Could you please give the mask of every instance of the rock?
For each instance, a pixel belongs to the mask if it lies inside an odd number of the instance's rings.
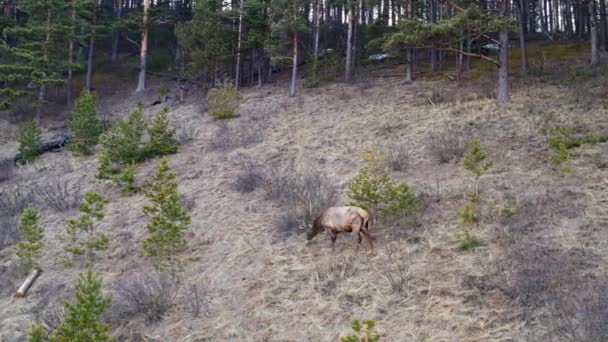
[[[69,142],[71,137],[68,133],[59,133],[52,135],[47,138],[42,140],[41,145],[41,153],[50,152],[58,152],[62,151]],[[19,162],[21,159],[21,154],[17,153],[14,159],[15,163]]]

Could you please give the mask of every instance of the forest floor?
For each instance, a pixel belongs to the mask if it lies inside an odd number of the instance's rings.
[[[534,283],[552,283],[564,264],[576,264],[581,281],[571,288],[582,289],[585,282],[608,277],[608,143],[585,144],[572,150],[566,174],[553,161],[555,153],[547,143],[547,130],[558,125],[570,126],[577,133],[608,133],[608,68],[587,69],[586,55],[574,54],[542,62],[542,70],[527,78],[515,77],[512,83],[512,104],[498,107],[490,97],[495,75],[489,74],[458,83],[440,76],[406,84],[398,77],[372,77],[387,73],[381,70],[351,84],[328,84],[315,89],[303,89],[296,98],[288,97],[286,83],[279,81],[261,88],[244,88],[239,117],[221,126],[204,112],[197,94],[191,94],[184,103],[169,105],[171,119],[181,136],[191,138],[169,159],[192,215],[186,255],[197,257],[186,269],[179,297],[161,322],[150,323],[138,316],[111,323],[112,331],[122,341],[336,341],[349,330],[353,318],[373,318],[385,341],[488,341],[567,340],[564,327],[547,308],[553,297],[566,295],[546,285],[532,304],[516,295],[526,281],[514,278],[524,273],[513,260],[523,245],[544,251],[529,253],[525,263],[555,268],[538,276]],[[340,203],[347,203],[344,187],[362,165],[362,153],[373,146],[387,151],[401,145],[406,152],[404,169],[392,172],[393,179],[405,181],[427,200],[415,223],[407,227],[378,226],[371,233],[378,237],[377,253],[372,255],[365,244],[357,250],[355,236],[340,235],[334,253],[326,235],[307,243],[303,231],[288,235],[280,233],[276,218],[286,209],[267,199],[261,188],[249,193],[235,192],[234,183],[245,157],[264,163],[286,159],[324,171],[341,190]],[[97,157],[75,157],[67,151],[45,154],[31,164],[19,167],[11,179],[0,184],[3,194],[43,183],[68,182],[72,188],[98,188],[108,199],[106,216],[98,228],[110,236],[110,249],[95,263],[110,294],[115,280],[142,272],[151,264],[143,254],[140,242],[145,235],[144,195],[125,196],[95,180]],[[51,318],[63,299],[69,299],[80,267],[66,268],[59,259],[61,249],[59,239],[68,218],[77,215],[77,210],[60,212],[45,207],[42,212],[42,224],[46,229],[47,243],[41,267],[44,271],[25,299],[12,296],[22,278],[15,276],[11,248],[0,250],[0,341],[22,341],[32,321]],[[431,135],[446,134],[448,128],[478,137],[495,165],[481,178],[482,218],[475,230],[483,245],[472,252],[458,249],[461,229],[457,212],[471,191],[472,177],[459,162],[440,163],[432,150]],[[153,103],[161,81],[154,80],[148,92],[131,96],[98,88],[101,110],[121,118],[137,103]],[[201,315],[194,317],[188,308],[191,301],[190,284],[208,284],[208,297]],[[1,122],[3,156],[13,155],[15,123]],[[153,173],[157,159],[138,165],[138,183]],[[218,147],[219,140],[246,137],[247,142]],[[401,291],[392,290],[390,277],[403,279]],[[145,105],[145,116],[150,117],[160,109]],[[45,121],[46,128],[60,127],[60,122]]]

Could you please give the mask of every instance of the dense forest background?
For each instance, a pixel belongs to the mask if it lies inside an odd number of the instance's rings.
[[[104,1],[78,0],[19,1],[7,0],[2,3],[0,72],[2,107],[9,108],[19,97],[33,97],[40,116],[51,89],[59,88],[69,105],[73,100],[75,91],[94,88],[93,73],[102,68],[116,68],[127,63],[129,71],[134,73],[134,89],[140,91],[146,88],[146,75],[153,72],[193,82],[205,88],[215,87],[229,80],[235,87],[261,85],[272,80],[273,71],[292,68],[291,95],[297,93],[296,78],[306,77],[305,86],[313,87],[333,79],[350,81],[362,65],[389,58],[406,66],[406,81],[412,81],[416,73],[423,70],[437,71],[456,64],[456,78],[471,67],[471,59],[478,58],[497,67],[499,75],[496,97],[501,102],[509,101],[507,60],[509,47],[519,45],[521,74],[529,72],[526,44],[531,41],[589,40],[591,47],[590,66],[599,65],[599,51],[607,48],[606,0],[537,0],[460,2],[431,0],[326,1],[278,0],[219,1],[215,0],[191,1]],[[84,74],[84,81],[75,85],[75,75]],[[304,72],[297,68],[306,64]]]

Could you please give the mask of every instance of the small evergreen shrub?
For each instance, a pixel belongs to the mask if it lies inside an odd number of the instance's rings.
[[[237,110],[241,96],[239,92],[230,85],[225,85],[221,88],[214,88],[209,90],[206,98],[209,112],[209,115],[216,119],[225,119],[237,117],[236,108]]]
[[[459,248],[464,251],[474,250],[475,249],[481,246],[481,242],[477,237],[472,231],[470,228],[464,228],[462,231],[459,243],[460,243]]]
[[[29,162],[42,153],[41,144],[41,137],[42,133],[40,129],[34,121],[28,123],[21,127],[19,131],[19,135],[18,139],[19,145],[18,151],[21,158],[24,162]]]
[[[103,152],[107,155],[105,158],[114,163],[124,164],[129,163],[142,161],[145,156],[145,144],[143,140],[146,128],[141,107],[137,107],[131,111],[127,118],[114,124],[112,128],[101,136],[101,143],[103,148]]]
[[[347,195],[351,200],[348,205],[357,206],[369,211],[373,215],[377,215],[387,218],[398,218],[404,225],[410,219],[419,207],[419,201],[417,197],[405,182],[400,182],[395,184],[387,172],[388,168],[384,155],[378,151],[372,150],[364,154],[365,165],[359,170],[356,176],[347,183]]]
[[[84,200],[79,207],[81,213],[80,217],[69,219],[66,228],[66,234],[60,238],[64,243],[64,251],[68,253],[73,260],[76,257],[84,255],[89,262],[94,261],[95,253],[107,249],[109,243],[109,239],[105,234],[96,232],[96,224],[105,217],[105,205],[103,196],[93,191],[87,191],[84,196]],[[71,261],[69,257],[66,261],[69,263]]]
[[[474,139],[471,143],[470,152],[464,156],[463,161],[463,165],[466,170],[470,171],[474,175],[475,179],[475,190],[474,194],[477,196],[479,193],[479,179],[486,171],[492,167],[493,163],[488,157],[487,153],[482,147],[478,139]]]
[[[376,342],[380,341],[381,335],[375,331],[375,321],[369,319],[362,322],[356,318],[352,323],[351,327],[354,333],[341,337],[340,340],[342,342]]]
[[[109,326],[102,321],[103,314],[111,302],[111,297],[103,295],[102,288],[102,278],[89,267],[85,274],[80,274],[78,279],[73,302],[65,302],[66,314],[65,322],[61,324],[57,330],[51,333],[50,342],[60,342],[89,341],[94,342],[117,341],[108,334]]]
[[[190,223],[190,216],[181,205],[178,190],[178,186],[175,180],[176,174],[169,169],[168,160],[164,156],[151,179],[145,181],[144,192],[150,203],[143,207],[144,214],[149,217],[150,221],[146,227],[149,235],[143,242],[143,248],[147,255],[153,259],[153,264],[156,269],[173,275],[179,272],[183,271],[184,261],[178,257],[178,253],[185,249],[187,245],[185,237],[186,228]]]
[[[125,175],[122,169],[133,163],[137,163],[150,158],[175,153],[178,145],[175,135],[175,130],[169,126],[168,111],[164,108],[147,126],[144,121],[141,107],[136,107],[126,119],[117,123],[107,132],[103,134],[101,139],[103,150],[99,156],[99,165],[96,178],[114,180],[121,184],[120,177]],[[134,170],[127,170],[126,176]]]
[[[75,102],[74,114],[72,119],[68,125],[73,134],[70,142],[69,147],[74,153],[79,154],[88,155],[92,154],[92,147],[96,145],[103,130],[103,124],[97,117],[97,101],[95,95],[88,91],[84,91]]]
[[[121,192],[126,195],[137,193],[139,191],[139,187],[135,183],[135,178],[137,170],[135,164],[131,163],[124,167],[120,173],[116,178],[117,183],[122,187]]]
[[[178,143],[175,137],[175,129],[169,126],[168,110],[166,109],[161,110],[147,127],[147,131],[149,136],[149,142],[146,148],[146,154],[149,156],[161,156],[176,153],[178,148]]]
[[[21,233],[21,239],[17,244],[15,248],[15,253],[22,263],[26,270],[30,270],[38,265],[39,260],[42,254],[42,250],[44,246],[44,229],[38,224],[39,218],[37,209],[30,205],[25,208],[22,213],[20,218],[21,222],[19,229]]]

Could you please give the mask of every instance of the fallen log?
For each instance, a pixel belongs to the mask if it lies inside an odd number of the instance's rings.
[[[24,297],[29,289],[37,278],[41,272],[42,271],[38,269],[34,269],[19,288],[14,296],[19,297]]]

